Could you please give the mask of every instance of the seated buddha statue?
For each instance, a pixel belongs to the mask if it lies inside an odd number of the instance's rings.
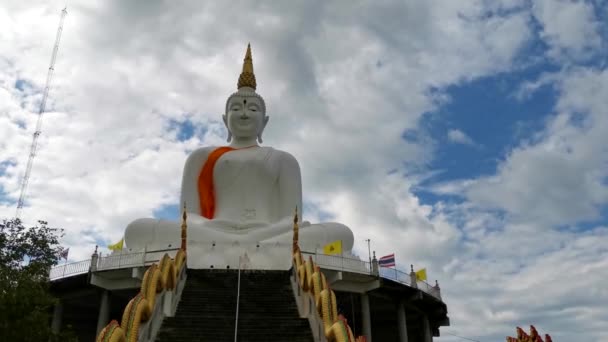
[[[202,147],[191,153],[184,166],[181,193],[181,206],[187,208],[188,250],[198,244],[271,243],[279,242],[288,245],[292,243],[294,208],[302,209],[302,190],[299,164],[291,154],[266,146],[260,146],[263,132],[269,120],[264,99],[257,93],[250,46],[248,46],[236,92],[227,99],[223,120],[228,131],[228,146],[218,147]],[[130,250],[171,248],[179,246],[180,236],[180,222],[148,218],[134,220],[125,230],[125,243]],[[305,221],[299,224],[299,242],[302,250],[314,251],[335,240],[341,240],[343,252],[348,253],[353,249],[353,234],[347,226],[337,223],[311,224]]]

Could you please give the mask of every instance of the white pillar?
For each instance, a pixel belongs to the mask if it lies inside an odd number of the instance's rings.
[[[429,320],[427,315],[423,314],[422,318],[423,322],[423,341],[426,342],[432,342],[433,340]]]
[[[62,300],[58,300],[54,307],[52,320],[51,327],[51,331],[56,334],[60,332],[61,328],[62,319],[63,311],[63,305],[61,301]]]
[[[97,325],[96,335],[98,335],[101,330],[109,323],[110,309],[110,305],[109,290],[103,290],[101,299]]]
[[[362,323],[363,334],[366,338],[366,342],[372,342],[371,318],[369,299],[369,296],[364,292],[361,296]]]
[[[403,302],[399,302],[397,310],[398,310],[398,321],[399,341],[402,342],[408,342],[407,327],[406,318],[405,307]]]

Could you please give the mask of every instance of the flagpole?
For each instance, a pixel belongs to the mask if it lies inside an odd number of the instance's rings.
[[[394,265],[395,271],[395,276],[396,276],[395,278],[398,282],[398,273],[396,265],[396,258],[397,257],[393,256],[395,263],[395,267]]]
[[[371,273],[372,264],[371,253],[370,243],[370,239],[369,238],[364,241],[367,241],[368,247],[368,252],[370,272]]]
[[[239,256],[238,276],[237,287],[237,297],[236,310],[235,325],[234,342],[237,342],[238,320],[239,312],[240,290],[240,284],[241,264],[241,256]]]
[[[367,242],[368,246],[368,255],[370,264],[371,266],[371,254],[370,241],[371,241],[369,238],[365,240]]]

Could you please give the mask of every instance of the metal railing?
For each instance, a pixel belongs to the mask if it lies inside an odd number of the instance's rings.
[[[301,252],[306,261],[310,255],[315,263],[323,268],[363,274],[372,274],[371,268],[369,262],[356,259],[343,257],[338,255],[329,255],[306,252]],[[380,267],[378,269],[380,277],[413,287],[410,273],[393,268]],[[440,293],[437,287],[431,285],[424,281],[416,281],[416,287],[426,293],[436,298],[441,300]]]
[[[310,255],[314,263],[324,268],[329,269],[349,271],[355,273],[367,274],[371,274],[371,270],[369,262],[351,258],[344,257],[337,255],[329,255],[307,252],[300,252],[306,261]]]
[[[441,300],[441,297],[440,292],[438,288],[434,286],[429,284],[425,281],[417,281],[417,287],[423,291],[435,297],[436,298]]]
[[[121,253],[117,253],[103,257],[97,258],[96,270],[100,271],[125,268],[146,266],[159,261],[166,252],[173,259],[179,249],[167,249],[165,250],[158,250],[141,252]],[[52,267],[49,273],[50,280],[54,280],[75,275],[87,273],[91,268],[91,263],[92,259],[89,259],[56,266]]]
[[[90,270],[91,259],[76,262],[68,263],[62,265],[58,265],[51,268],[49,275],[50,280],[53,280],[69,276],[86,273]]]
[[[395,268],[379,267],[379,272],[381,277],[383,278],[392,280],[410,286],[412,286],[410,274],[399,270]]]
[[[134,253],[120,253],[114,254],[104,257],[99,257],[97,265],[97,270],[107,270],[124,268],[128,267],[132,267],[143,266],[145,258],[146,252],[138,252]]]
[[[174,257],[178,249],[167,249],[141,252],[118,253],[103,257],[98,258],[96,268],[97,271],[146,266],[159,261],[166,252],[170,257]],[[310,255],[315,263],[323,268],[362,274],[372,274],[370,262],[336,255],[329,255],[307,252],[301,252],[306,261]],[[55,266],[50,271],[50,280],[54,280],[70,276],[87,273],[91,266],[91,259]],[[410,273],[401,271],[395,268],[391,268],[379,267],[379,273],[380,277],[398,282],[413,287],[411,279]],[[424,281],[416,281],[416,287],[440,300],[440,290]]]

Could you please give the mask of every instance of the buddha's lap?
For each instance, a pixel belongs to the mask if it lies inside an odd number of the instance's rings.
[[[205,225],[192,222],[188,222],[188,240],[201,242],[205,241],[226,242],[271,242],[290,243],[293,236],[293,229],[291,225],[278,227],[263,234],[258,234],[265,227],[257,227],[241,229],[228,229],[224,226],[220,227],[209,226],[210,221],[205,221]],[[125,240],[129,248],[142,248],[147,245],[153,245],[159,247],[177,246],[181,237],[180,230],[181,222],[149,218],[142,218],[134,221],[128,225],[125,231]],[[326,244],[340,239],[344,250],[350,251],[354,243],[354,237],[352,231],[345,225],[333,222],[314,224],[306,222],[301,225],[299,232],[300,240],[307,245],[321,247]]]

